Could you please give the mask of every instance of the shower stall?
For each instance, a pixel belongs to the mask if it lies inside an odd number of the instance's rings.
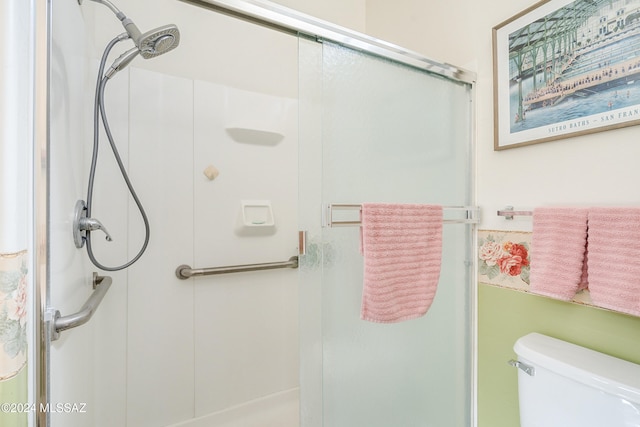
[[[34,292],[40,310],[36,318],[43,338],[34,344],[33,360],[37,403],[82,404],[83,410],[35,411],[32,425],[58,427],[115,426],[150,427],[379,427],[472,426],[475,422],[475,269],[474,126],[474,73],[437,62],[401,48],[262,0],[134,0],[118,5],[146,29],[170,22],[180,29],[180,45],[168,54],[145,62],[134,55],[110,81],[103,100],[115,144],[148,217],[150,232],[146,251],[135,264],[118,271],[98,270],[73,242],[74,205],[84,198],[92,153],[94,87],[101,49],[124,29],[108,9],[94,1],[62,0],[49,4],[48,136],[34,154],[48,159],[46,172],[37,178],[36,189],[46,188],[47,210],[37,215],[46,236],[35,250],[38,275]],[[425,317],[387,325],[359,320],[364,265],[359,250],[359,207],[366,202],[438,204],[444,206],[443,259],[436,298]],[[95,173],[92,215],[110,232],[111,242],[99,230],[93,231],[93,252],[107,265],[125,265],[146,242],[145,225],[114,161],[102,145]],[[95,313],[84,326],[53,333],[56,310],[63,316],[76,312],[89,300],[95,302]],[[213,271],[272,262],[268,270],[200,274]],[[94,273],[112,283],[98,298],[92,286]]]

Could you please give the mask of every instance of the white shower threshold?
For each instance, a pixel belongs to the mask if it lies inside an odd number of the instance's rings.
[[[169,426],[170,427],[299,427],[299,387],[266,396],[217,412]]]

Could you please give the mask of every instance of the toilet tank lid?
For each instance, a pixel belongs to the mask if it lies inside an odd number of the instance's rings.
[[[518,339],[513,347],[520,361],[549,370],[559,375],[567,377],[608,393],[613,394],[640,404],[640,365],[636,364],[538,333],[532,333]]]

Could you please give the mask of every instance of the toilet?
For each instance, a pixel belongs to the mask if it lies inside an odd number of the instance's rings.
[[[519,358],[509,363],[518,368],[518,389],[521,427],[640,427],[640,365],[629,362],[560,340],[536,333],[532,333],[518,339],[513,348]]]

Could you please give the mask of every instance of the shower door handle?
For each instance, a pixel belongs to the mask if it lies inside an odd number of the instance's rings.
[[[302,230],[298,232],[298,254],[301,256],[306,255],[307,236],[307,232],[306,230]]]

